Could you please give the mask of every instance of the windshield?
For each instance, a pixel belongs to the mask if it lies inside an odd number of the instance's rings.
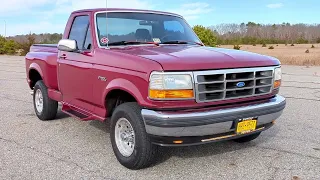
[[[152,42],[161,44],[166,42],[179,41],[201,43],[200,41],[188,24],[181,18],[179,17],[167,15],[146,13],[126,12],[109,12],[106,20],[106,13],[97,13],[96,18],[97,30],[100,46],[106,46],[108,42],[110,45],[115,44],[119,44],[115,42],[125,41],[130,42],[136,41],[137,42]]]

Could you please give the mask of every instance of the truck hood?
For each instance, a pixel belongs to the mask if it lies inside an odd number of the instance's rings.
[[[278,65],[281,63],[276,58],[249,52],[236,50],[199,46],[177,45],[161,45],[159,46],[137,46],[123,49],[118,51],[120,52],[145,58],[156,61],[156,62],[160,63],[165,71],[184,70],[199,70],[220,69],[233,68],[254,67],[269,66]]]

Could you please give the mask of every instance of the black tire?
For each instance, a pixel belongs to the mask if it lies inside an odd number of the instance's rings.
[[[145,168],[149,166],[153,163],[155,159],[155,155],[158,150],[158,146],[152,144],[148,135],[146,132],[144,122],[141,115],[141,108],[137,103],[133,102],[127,102],[129,103],[124,103],[118,106],[113,113],[111,120],[111,131],[110,135],[112,146],[114,152],[116,157],[121,164],[127,168],[135,170]],[[135,143],[133,151],[131,155],[127,157],[122,155],[119,150],[116,143],[115,136],[115,126],[117,122],[121,118],[126,118],[130,123],[132,127],[135,134]]]
[[[46,121],[47,120],[51,120],[55,118],[57,113],[58,106],[58,102],[53,100],[49,98],[46,85],[44,84],[42,80],[38,80],[34,87],[33,97],[33,101],[35,112],[37,116],[40,120]],[[38,111],[36,107],[35,97],[36,95],[37,90],[40,90],[42,94],[43,100],[43,107],[41,112]]]
[[[246,136],[240,138],[234,139],[232,140],[238,143],[244,143],[249,142],[257,138],[261,133],[260,131],[259,133],[257,133]]]

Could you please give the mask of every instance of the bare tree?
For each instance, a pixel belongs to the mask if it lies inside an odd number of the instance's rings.
[[[231,40],[241,40],[241,38],[247,38],[256,39],[261,41],[266,40],[274,42],[299,43],[316,43],[320,38],[320,24],[294,24],[292,25],[288,23],[276,24],[259,24],[252,22],[248,22],[247,24],[243,23],[239,24],[222,24],[214,25],[209,28],[214,31],[218,34],[219,38],[228,42]]]

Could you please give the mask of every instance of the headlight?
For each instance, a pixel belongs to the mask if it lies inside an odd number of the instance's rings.
[[[276,68],[274,72],[274,89],[279,88],[281,84],[282,73],[281,72],[281,68],[279,67],[280,68]]]
[[[185,73],[171,73],[157,72],[153,72],[150,77],[149,92],[149,98],[152,99],[162,100],[169,99],[190,99],[194,98],[193,86],[192,75],[191,73],[183,74]]]

